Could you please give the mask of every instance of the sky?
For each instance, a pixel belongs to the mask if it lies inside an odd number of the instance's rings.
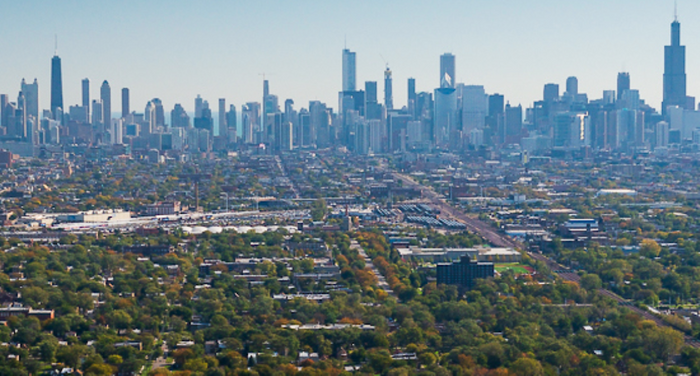
[[[342,49],[346,46],[357,54],[357,84],[363,88],[363,81],[378,81],[379,97],[383,99],[383,71],[387,63],[393,72],[395,108],[406,105],[407,78],[416,78],[417,91],[433,91],[439,84],[439,56],[447,51],[456,55],[456,81],[472,85],[484,85],[487,93],[502,93],[510,104],[528,106],[541,99],[544,83],[558,83],[563,94],[567,76],[578,76],[580,92],[588,93],[589,99],[601,98],[603,90],[615,90],[618,71],[630,72],[632,86],[651,105],[659,110],[662,96],[663,46],[670,43],[670,24],[675,16],[673,0],[495,0],[427,1],[409,0],[357,1],[309,0],[282,1],[251,0],[193,1],[163,0],[133,1],[24,0],[3,2],[0,6],[0,89],[15,101],[22,78],[39,80],[40,108],[50,107],[50,62],[54,52],[54,37],[58,36],[58,52],[63,64],[64,107],[80,103],[81,79],[90,78],[92,99],[98,98],[100,84],[107,79],[112,89],[112,107],[115,114],[121,109],[120,88],[129,87],[132,111],[142,112],[148,100],[160,97],[168,113],[177,102],[192,112],[196,95],[200,94],[216,112],[219,97],[239,107],[246,102],[261,101],[263,72],[282,107],[285,99],[292,98],[297,108],[308,107],[309,100],[321,100],[336,109],[342,81]],[[686,68],[689,96],[700,96],[700,1],[678,0],[678,18],[681,23],[681,43],[686,45]]]

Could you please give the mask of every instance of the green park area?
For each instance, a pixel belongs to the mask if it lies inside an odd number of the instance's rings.
[[[534,270],[529,266],[524,265],[517,263],[501,263],[493,265],[495,269],[499,274],[507,270],[513,270],[517,274],[531,274]]]

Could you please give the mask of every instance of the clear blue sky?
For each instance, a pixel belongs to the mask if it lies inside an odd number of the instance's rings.
[[[618,71],[630,71],[633,88],[658,110],[662,93],[663,46],[669,43],[673,8],[673,0],[579,0],[409,1],[405,0],[309,1],[188,1],[166,0],[131,1],[24,0],[3,2],[0,8],[0,91],[15,100],[21,79],[39,79],[41,108],[49,107],[50,60],[54,51],[54,34],[59,34],[58,54],[62,57],[65,107],[80,102],[80,80],[86,77],[91,80],[91,96],[97,98],[102,80],[111,82],[114,112],[120,111],[120,88],[131,88],[131,109],[142,112],[148,99],[161,97],[167,111],[180,102],[191,112],[196,94],[201,94],[216,111],[218,97],[240,106],[244,101],[259,101],[262,94],[261,73],[267,73],[272,93],[279,95],[281,103],[291,97],[298,107],[307,106],[309,100],[323,100],[335,109],[341,84],[341,51],[344,45],[357,53],[357,85],[369,80],[379,81],[380,98],[383,92],[382,75],[385,58],[394,73],[394,106],[406,105],[406,78],[416,77],[418,91],[432,91],[439,83],[439,55],[449,51],[457,56],[457,82],[484,85],[488,93],[502,92],[511,103],[528,106],[541,97],[544,83],[557,82],[563,90],[566,77],[573,75],[579,77],[579,91],[599,99],[604,89],[614,89]],[[700,97],[700,1],[678,0],[679,17],[682,27],[682,41],[687,47],[688,94]]]

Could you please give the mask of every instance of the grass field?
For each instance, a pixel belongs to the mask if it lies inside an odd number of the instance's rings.
[[[494,267],[495,270],[500,273],[507,270],[513,270],[517,274],[529,274],[533,272],[533,270],[530,266],[526,266],[521,264],[513,263],[505,263],[503,264],[495,264]]]

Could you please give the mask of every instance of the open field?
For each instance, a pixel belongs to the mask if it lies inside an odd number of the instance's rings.
[[[529,266],[524,265],[516,263],[503,263],[501,264],[495,264],[494,267],[497,272],[501,273],[507,270],[513,270],[517,274],[531,274],[534,270]]]

